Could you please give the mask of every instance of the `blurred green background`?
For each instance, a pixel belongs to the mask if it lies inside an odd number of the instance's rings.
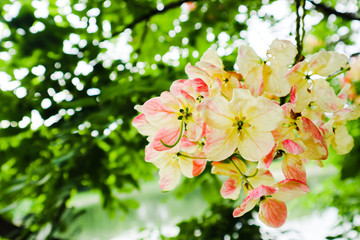
[[[248,41],[260,55],[264,56],[268,46],[274,38],[288,39],[295,43],[296,18],[294,2],[283,0],[252,1],[216,0],[181,1],[173,0],[20,0],[1,0],[0,9],[0,239],[228,239],[278,239],[292,232],[294,239],[307,239],[289,225],[277,231],[259,226],[251,213],[239,219],[231,218],[232,209],[241,202],[224,201],[219,194],[221,180],[210,174],[210,165],[202,175],[194,179],[184,179],[174,192],[162,193],[157,184],[157,170],[152,164],[144,162],[144,148],[147,140],[131,126],[131,121],[138,114],[133,107],[168,89],[173,80],[187,78],[184,69],[187,63],[195,64],[206,49],[215,46],[227,69],[233,69],[238,47],[243,40]],[[348,124],[355,139],[355,148],[347,156],[338,156],[332,152],[323,169],[310,165],[308,173],[311,193],[289,204],[290,213],[289,220],[295,222],[313,213],[336,209],[328,234],[329,239],[358,239],[360,230],[360,142],[359,121]],[[315,53],[321,49],[338,51],[355,58],[360,51],[360,21],[358,0],[322,1],[308,0],[306,4],[304,55]],[[360,77],[352,79],[358,95]],[[336,226],[338,231],[331,232]]]

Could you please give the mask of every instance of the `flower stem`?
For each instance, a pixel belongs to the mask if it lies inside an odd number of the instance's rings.
[[[248,185],[251,189],[255,189],[254,188],[248,180],[246,175],[242,172],[231,158],[230,159],[230,160],[235,167],[238,171],[242,177],[243,179]]]
[[[186,157],[184,158],[198,159],[207,159],[204,157],[196,157],[190,156],[180,153],[179,152],[179,156]]]
[[[178,138],[174,144],[169,145],[163,142],[161,138],[160,141],[165,147],[171,148],[177,145],[179,142],[183,134],[184,125],[184,121],[182,118],[180,129],[180,133]]]
[[[350,67],[345,68],[339,70],[339,71],[333,74],[326,78],[327,82],[328,81],[336,77],[341,74],[346,72],[350,70]]]

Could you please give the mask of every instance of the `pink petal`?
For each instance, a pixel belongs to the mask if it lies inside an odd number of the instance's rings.
[[[142,109],[144,114],[145,114],[147,120],[153,124],[159,126],[166,126],[171,125],[173,121],[177,119],[177,113],[174,112],[174,110],[168,107],[163,104],[160,97],[155,97],[145,102]]]
[[[198,147],[198,143],[197,143],[193,141],[192,141],[185,136],[184,135],[181,139],[180,143],[181,145],[181,150],[187,152],[193,153]],[[183,134],[186,135],[186,132]]]
[[[179,184],[181,176],[181,172],[179,166],[176,164],[169,164],[159,169],[161,170],[159,172],[160,178],[159,182],[160,188],[164,191],[168,191],[172,190]]]
[[[246,213],[253,209],[257,203],[258,200],[256,199],[254,199],[249,196],[247,196],[240,206],[235,209],[234,209],[233,213],[233,217],[240,217],[244,215]]]
[[[285,223],[287,216],[287,211],[286,204],[282,201],[277,200],[272,198],[266,198],[260,205],[259,215],[259,219],[268,226],[272,227],[277,228],[281,226]]]
[[[252,190],[248,192],[248,196],[249,196],[254,199],[258,199],[262,197],[263,196],[271,195],[275,193],[278,190],[274,187],[272,186],[268,186],[262,185],[261,186]]]
[[[170,89],[170,93],[174,95],[175,96],[179,95],[180,93],[181,95],[181,90],[182,90],[184,85],[185,85],[187,81],[190,81],[186,79],[180,79],[175,81],[171,84]]]
[[[296,155],[300,154],[304,152],[304,150],[300,145],[289,139],[287,139],[282,142],[282,143],[285,149],[288,153]]]
[[[139,115],[133,119],[132,124],[139,132],[140,134],[148,136],[151,136],[155,135],[158,128],[159,127],[155,126],[148,121],[147,120],[145,116],[145,114],[141,114]]]
[[[291,91],[290,100],[290,102],[291,104],[295,104],[296,102],[296,85],[294,85]]]
[[[170,148],[165,146],[163,143],[164,143],[168,145],[172,145],[175,144],[175,143],[179,137],[180,133],[180,128],[173,128],[169,129],[165,127],[164,127],[160,129],[155,136],[152,142],[152,147],[157,151],[162,151],[170,149]],[[162,144],[161,141],[163,142]]]
[[[148,144],[145,148],[145,161],[148,162],[152,162],[152,160],[158,157],[161,153],[161,152],[156,151],[152,148],[151,144]]]
[[[290,179],[286,179],[272,186],[279,188],[278,189],[278,191],[272,196],[275,198],[284,201],[289,201],[307,194],[310,190],[308,186],[304,183],[296,180]]]
[[[223,198],[229,198],[235,200],[236,200],[240,192],[241,186],[241,184],[237,179],[233,178],[229,178],[224,182],[220,191],[221,194]]]
[[[305,168],[304,163],[300,156],[293,155],[289,154],[285,154],[284,161],[283,159],[282,166],[282,171],[286,179],[292,179],[300,181],[304,183],[306,183],[307,182],[306,177],[306,172]]]
[[[326,142],[323,135],[312,121],[304,117],[301,117],[299,121],[297,121],[297,125],[299,126],[300,130],[303,134],[303,136],[301,139],[307,148],[307,149],[303,154],[302,156],[307,159],[318,160],[323,160],[327,158],[328,156],[328,151]]]
[[[203,172],[206,166],[207,161],[204,159],[194,159],[193,162],[193,170],[192,172],[193,176],[197,176]]]
[[[192,140],[195,141],[197,141],[201,139],[203,131],[203,123],[201,119],[199,118],[200,119],[196,119],[200,122],[194,121],[189,121],[186,127],[187,131],[187,137]]]
[[[205,97],[208,97],[209,95],[209,88],[207,84],[201,79],[200,78],[196,78],[196,79],[191,80],[193,87],[197,93]]]
[[[260,161],[259,162],[260,167],[263,168],[268,169],[272,162],[276,154],[278,146],[278,143],[276,142],[272,150]]]

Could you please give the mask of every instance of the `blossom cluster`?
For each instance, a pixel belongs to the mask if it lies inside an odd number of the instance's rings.
[[[174,189],[180,182],[181,175],[190,178],[197,176],[203,172],[208,162],[211,162],[211,173],[226,176],[220,192],[223,197],[236,200],[244,193],[245,198],[240,206],[234,209],[233,216],[238,218],[259,204],[259,219],[270,227],[281,227],[287,218],[287,210],[285,202],[299,197],[309,192],[306,175],[305,163],[312,159],[321,166],[323,160],[327,159],[330,144],[340,154],[348,153],[354,145],[353,139],[349,134],[345,126],[347,121],[357,119],[360,115],[359,106],[349,104],[347,97],[349,85],[345,85],[337,95],[328,81],[340,75],[347,66],[347,56],[334,52],[322,51],[293,65],[294,59],[297,53],[296,46],[285,40],[274,40],[270,46],[265,59],[261,59],[250,46],[244,45],[239,47],[235,71],[226,71],[222,61],[214,49],[207,50],[195,65],[188,64],[185,69],[188,78],[174,81],[169,90],[147,101],[141,106],[134,107],[141,113],[133,120],[133,124],[141,134],[147,136],[149,144],[145,147],[145,161],[153,163],[159,170],[161,190],[168,191]],[[269,168],[274,160],[280,161],[283,177],[281,181],[276,181]]]

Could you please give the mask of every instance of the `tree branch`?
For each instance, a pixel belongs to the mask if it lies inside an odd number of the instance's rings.
[[[309,2],[313,5],[315,6],[316,10],[323,13],[328,16],[332,14],[336,15],[336,16],[341,18],[345,20],[355,20],[360,21],[360,17],[355,13],[347,12],[339,12],[337,11],[333,8],[328,6],[323,3],[316,3],[312,0],[306,0]]]
[[[146,20],[147,21],[152,17],[158,14],[164,13],[167,12],[167,11],[180,6],[184,3],[187,2],[194,2],[199,0],[179,0],[181,1],[174,2],[167,5],[161,10],[156,9],[152,9],[151,11],[144,15],[136,19],[134,19],[134,21],[126,25],[122,30],[114,32],[112,35],[112,37],[113,37],[120,34],[121,33],[126,29],[129,28],[131,29],[132,28],[139,23]]]
[[[17,240],[27,239],[32,233],[30,230],[26,229],[22,226],[19,226],[21,227],[15,225],[11,222],[0,216],[0,238],[2,237],[10,239]],[[51,237],[51,238],[48,239],[55,240],[62,240],[60,239]]]

